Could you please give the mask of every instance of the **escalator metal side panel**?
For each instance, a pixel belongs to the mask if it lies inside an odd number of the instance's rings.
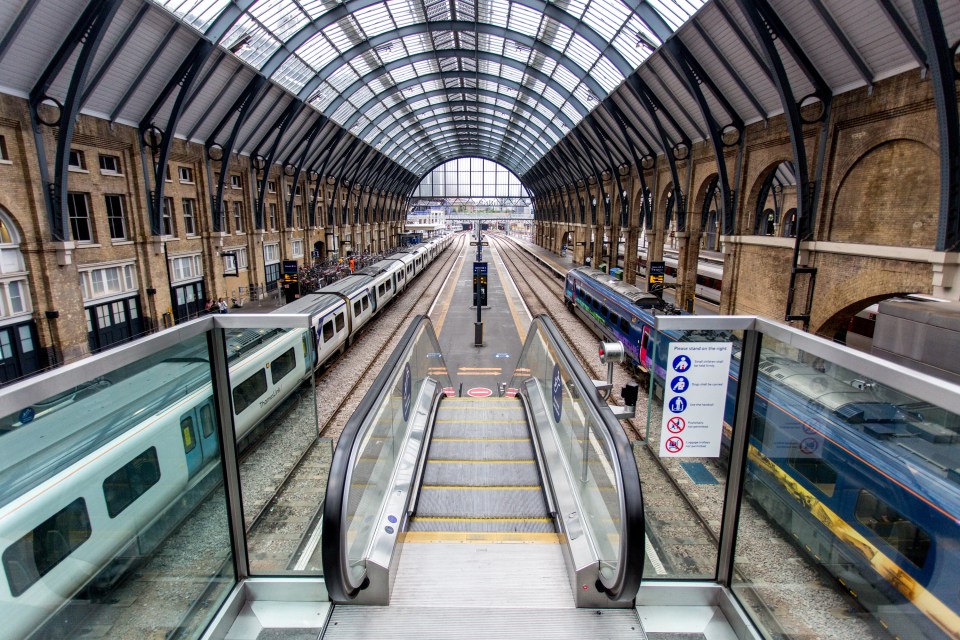
[[[543,457],[541,463],[545,473],[544,479],[546,492],[554,501],[557,523],[563,543],[562,547],[577,608],[628,608],[632,606],[632,602],[615,602],[596,587],[600,577],[599,555],[595,545],[582,521],[583,511],[573,487],[576,480],[565,463],[555,431],[552,426],[547,404],[535,379],[531,378],[525,382],[521,391],[528,406],[531,431],[537,443],[537,453]]]
[[[369,582],[357,595],[352,603],[364,605],[388,605],[402,549],[400,536],[411,501],[416,496],[416,488],[413,484],[419,470],[423,452],[428,442],[429,429],[437,399],[441,393],[441,385],[436,381],[428,377],[423,384],[415,406],[415,414],[410,421],[410,426],[402,445],[402,450],[389,485],[391,489],[383,503],[376,522],[370,524],[376,529],[366,554],[366,575]]]

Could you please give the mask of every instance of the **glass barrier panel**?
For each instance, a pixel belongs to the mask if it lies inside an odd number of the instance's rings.
[[[511,381],[511,387],[516,388],[531,377],[535,379],[553,419],[551,423],[571,474],[582,510],[582,524],[590,530],[601,564],[601,571],[606,577],[614,578],[619,563],[621,532],[621,506],[616,473],[619,464],[611,450],[605,426],[589,400],[584,397],[583,393],[596,393],[595,389],[582,389],[548,340],[540,324],[535,322],[518,361],[518,375]]]
[[[381,403],[367,420],[358,439],[358,447],[351,462],[352,473],[347,491],[345,524],[347,555],[352,581],[359,582],[365,573],[364,562],[376,523],[401,452],[401,447],[414,414],[413,408],[426,378],[441,380],[441,387],[451,387],[450,379],[431,324],[425,321],[416,334],[412,346],[399,363],[393,380],[389,383]]]
[[[320,572],[310,563],[314,549],[310,542],[310,532],[317,526],[326,483],[316,480],[328,472],[332,458],[329,442],[318,437],[318,404],[311,357],[310,332],[305,329],[262,329],[239,328],[224,330],[229,372],[229,396],[238,442],[239,470],[250,575],[316,575]]]
[[[735,556],[734,591],[769,637],[830,638],[839,637],[937,639],[960,637],[960,581],[960,488],[960,416],[872,380],[866,371],[853,371],[764,335],[750,427],[748,462]],[[819,617],[815,620],[788,612],[815,600]],[[782,569],[800,566],[804,571]]]
[[[741,334],[724,331],[660,331],[654,337],[648,387],[646,432],[644,444],[634,447],[645,499],[645,517],[647,541],[647,560],[643,579],[715,579],[719,538],[724,504],[739,366]]]
[[[219,445],[221,428],[216,416],[206,335],[200,335],[158,352],[151,352],[149,339],[143,343],[144,356],[134,364],[117,368],[53,397],[41,398],[0,418],[0,610],[4,638],[60,638],[95,633],[104,637],[138,639],[171,635],[199,636],[235,584]],[[92,358],[66,374],[84,380],[84,367],[111,361],[110,353]]]

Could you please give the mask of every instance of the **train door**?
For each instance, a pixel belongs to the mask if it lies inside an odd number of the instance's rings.
[[[206,463],[216,458],[219,451],[215,415],[211,402],[208,401],[180,416],[180,428],[189,475],[193,477]]]
[[[641,367],[646,369],[647,367],[648,348],[650,343],[651,327],[644,325],[639,348],[639,362]]]
[[[378,306],[377,288],[371,285],[370,289],[368,291],[368,296],[371,302],[372,311],[372,315],[376,315]]]

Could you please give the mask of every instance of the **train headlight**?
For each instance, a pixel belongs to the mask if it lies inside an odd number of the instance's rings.
[[[622,344],[619,342],[601,342],[599,348],[599,355],[601,364],[624,362],[626,354]]]

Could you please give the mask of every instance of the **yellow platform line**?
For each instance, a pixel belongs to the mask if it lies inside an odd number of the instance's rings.
[[[484,420],[486,421],[470,421],[469,424],[481,424],[485,425],[500,424],[527,424],[527,420],[513,420],[491,421]],[[436,420],[434,424],[465,424],[465,420],[459,419],[461,420]]]
[[[408,531],[401,535],[402,541],[408,543],[472,543],[477,544],[492,543],[559,544],[560,540],[558,533],[490,532],[412,532]]]
[[[430,459],[429,464],[535,464],[535,459],[510,460],[503,460],[469,459],[460,460],[454,459],[441,459],[443,460]]]
[[[440,438],[436,437],[431,440],[438,442],[529,442],[530,438]]]
[[[541,490],[541,485],[502,485],[484,486],[462,485],[422,485],[422,489],[467,490]]]

